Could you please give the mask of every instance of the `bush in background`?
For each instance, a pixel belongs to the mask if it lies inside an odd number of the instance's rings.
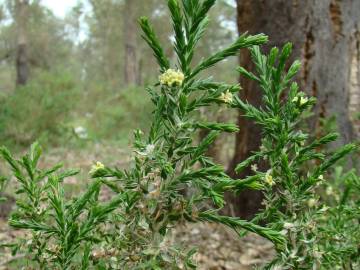
[[[123,146],[127,144],[129,140],[128,134],[136,127],[146,127],[151,115],[151,102],[141,89],[135,87],[123,89],[112,89],[104,83],[85,86],[70,73],[62,71],[56,72],[39,72],[26,86],[17,88],[12,94],[0,98],[0,140],[6,145],[10,146],[27,147],[35,140],[39,140],[43,145],[60,146],[67,146],[70,142],[72,146],[82,146],[81,141],[90,141],[116,140]]]
[[[74,121],[77,121],[72,126],[83,126],[88,130],[90,138],[97,140],[115,140],[123,145],[129,143],[129,134],[132,129],[139,128],[146,129],[151,118],[151,105],[150,98],[145,94],[143,90],[137,87],[133,87],[122,89],[112,89],[103,85],[98,86],[85,89],[83,102],[80,114]]]
[[[17,88],[12,94],[4,98],[0,102],[0,140],[6,144],[16,144],[22,146],[28,146],[33,141],[39,138],[43,142],[48,142],[52,144],[58,144],[66,123],[69,119],[71,110],[75,107],[79,96],[79,91],[76,87],[75,81],[69,73],[63,72],[41,72],[26,86]]]

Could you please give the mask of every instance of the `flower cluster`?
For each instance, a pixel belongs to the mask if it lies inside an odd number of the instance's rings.
[[[91,175],[93,175],[100,171],[105,169],[104,163],[103,165],[101,162],[97,161],[91,168],[90,172],[88,173]]]
[[[264,179],[266,183],[270,186],[276,185],[275,184],[275,182],[272,175],[271,174],[272,171],[270,170],[268,170],[265,175],[265,179]]]
[[[170,87],[175,86],[181,86],[184,80],[184,75],[181,71],[177,71],[172,69],[168,69],[168,70],[159,76],[159,80],[162,85],[165,85]]]
[[[301,104],[299,105],[301,106],[305,105],[308,101],[308,98],[307,97],[300,94],[296,96],[292,99],[292,102],[297,103]]]
[[[225,103],[231,104],[233,101],[233,95],[228,89],[225,93],[221,93],[220,97],[218,98]]]

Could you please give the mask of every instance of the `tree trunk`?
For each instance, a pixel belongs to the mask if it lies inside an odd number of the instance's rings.
[[[318,99],[310,125],[313,131],[321,129],[321,118],[336,116],[336,123],[341,136],[336,145],[347,143],[353,139],[353,130],[350,118],[349,106],[350,94],[354,92],[359,93],[359,69],[353,62],[359,63],[359,35],[360,1],[346,0],[324,0],[320,1],[312,0],[274,0],[270,1],[258,0],[237,0],[237,21],[239,33],[247,31],[252,34],[263,32],[269,36],[270,41],[265,48],[267,49],[274,46],[281,46],[288,41],[294,44],[293,58],[299,59],[303,62],[302,70],[297,79],[304,91]],[[233,172],[236,165],[247,157],[253,151],[258,149],[261,137],[259,128],[243,117],[239,117],[239,125],[241,129],[236,138],[235,154],[229,168],[229,173],[235,176]],[[262,198],[259,192],[247,191],[236,197],[232,196],[228,198],[235,214],[245,218],[250,218],[260,207]],[[240,82],[244,90],[240,93],[242,98],[258,106],[261,102],[260,90],[250,81],[240,78]],[[240,64],[247,69],[252,69],[249,56],[245,51],[240,58]],[[241,177],[251,174],[250,169],[236,177]]]
[[[134,0],[125,0],[124,20],[123,24],[124,28],[125,54],[124,69],[124,79],[126,85],[135,85],[139,84],[138,65],[137,55],[136,48],[136,40],[137,26],[135,13],[137,7],[138,1]]]
[[[16,64],[16,68],[17,76],[16,85],[26,85],[29,75],[29,68],[27,50],[27,24],[28,18],[29,0],[16,0],[16,17],[17,37],[17,41]]]

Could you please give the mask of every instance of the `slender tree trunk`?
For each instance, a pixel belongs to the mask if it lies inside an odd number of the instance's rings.
[[[137,85],[139,80],[138,69],[138,64],[136,48],[136,40],[137,26],[135,12],[138,4],[140,4],[139,1],[133,0],[125,0],[124,21],[124,32],[125,50],[124,73],[124,79],[126,85]]]
[[[17,76],[16,85],[26,85],[29,75],[29,69],[27,47],[27,24],[28,18],[29,0],[16,0],[16,15],[17,37],[17,43],[16,62],[16,66]]]
[[[303,90],[318,99],[318,103],[314,111],[314,116],[310,121],[310,127],[315,131],[321,127],[321,118],[335,116],[337,124],[341,137],[337,144],[343,144],[353,139],[353,130],[350,118],[349,106],[350,94],[354,92],[359,93],[359,69],[354,62],[359,64],[359,35],[360,1],[346,0],[274,0],[270,1],[258,0],[237,0],[238,23],[238,29],[240,33],[247,31],[254,34],[262,32],[269,35],[270,41],[265,48],[276,46],[282,46],[287,40],[294,44],[293,58],[301,59],[303,64],[301,73],[297,78]],[[247,157],[252,151],[257,150],[260,145],[260,129],[250,121],[239,117],[239,125],[241,129],[236,138],[235,154],[228,173],[232,173],[236,165]],[[249,219],[260,207],[262,198],[258,192],[247,191],[236,197],[229,196],[229,201],[236,215]],[[241,93],[242,98],[258,106],[261,102],[260,90],[247,80],[240,79],[243,89]],[[240,58],[240,64],[248,69],[252,69],[248,53],[244,52]],[[247,170],[239,177],[251,174],[251,170]]]

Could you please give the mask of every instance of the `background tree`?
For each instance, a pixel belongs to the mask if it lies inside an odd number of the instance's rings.
[[[239,33],[247,31],[254,33],[262,32],[271,37],[267,47],[280,46],[289,40],[294,44],[294,50],[293,57],[302,60],[302,74],[297,78],[303,91],[319,99],[309,123],[311,128],[315,133],[319,131],[325,118],[336,116],[336,123],[341,136],[337,143],[338,145],[350,142],[354,137],[349,103],[351,99],[351,93],[360,93],[359,82],[360,77],[359,68],[360,42],[359,33],[360,1],[342,0],[325,0],[321,1],[309,0],[298,1],[276,0],[271,1],[253,0],[237,0],[237,21]],[[239,116],[238,124],[241,128],[236,138],[235,153],[228,172],[233,171],[235,165],[246,158],[252,151],[257,150],[260,145],[260,130],[254,123]],[[248,218],[252,216],[259,207],[262,199],[259,193],[247,190],[241,197],[228,197],[236,214]],[[241,78],[240,81],[243,88],[241,93],[242,98],[257,106],[260,106],[261,98],[259,90],[254,86],[252,82]],[[251,69],[249,55],[245,53],[240,56],[240,64],[246,68]],[[252,174],[249,169],[243,174]]]
[[[75,44],[69,39],[66,30],[66,24],[60,19],[56,17],[45,7],[38,1],[7,0],[3,6],[3,20],[0,26],[0,56],[3,69],[0,73],[3,83],[1,87],[4,92],[11,92],[16,85],[23,85],[27,83],[31,77],[35,76],[40,71],[49,71],[58,69],[69,68],[69,60],[73,58],[72,53]]]
[[[28,19],[29,15],[28,13],[29,7],[29,0],[15,0],[15,18],[17,33],[17,40],[16,63],[16,68],[17,74],[16,85],[26,85],[29,75],[28,53],[27,36]]]
[[[124,43],[125,47],[124,58],[124,80],[126,85],[136,85],[140,83],[139,69],[137,55],[137,51],[136,47],[137,41],[136,36],[137,32],[137,20],[135,14],[136,9],[142,4],[137,0],[125,0],[123,16],[124,22],[123,21]]]
[[[119,1],[111,1],[107,0],[103,1],[95,0],[89,0],[89,2],[92,13],[86,16],[86,24],[89,29],[87,38],[83,41],[82,48],[83,46],[82,52],[85,65],[87,78],[92,78],[92,80],[105,80],[113,87],[122,81],[122,60],[124,55],[121,49],[123,37],[122,25],[123,21],[122,6]],[[100,65],[104,68],[101,70],[97,69]]]

